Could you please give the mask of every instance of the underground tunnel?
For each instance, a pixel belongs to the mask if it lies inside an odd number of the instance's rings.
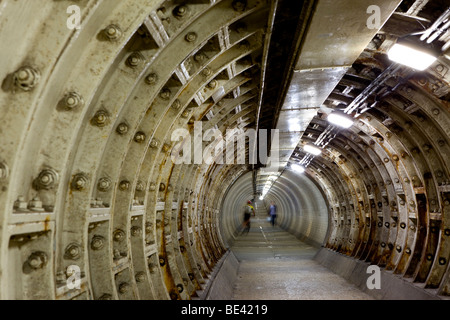
[[[288,274],[305,277],[297,262],[307,263],[309,272],[321,272],[370,299],[449,299],[450,293],[450,6],[445,0],[194,0],[0,0],[0,298],[4,300],[161,300],[256,299],[260,296],[237,295],[240,272],[251,272],[254,265],[290,266],[277,271],[276,278]],[[279,280],[277,298],[310,298],[299,282],[297,287],[281,287],[285,280]],[[254,210],[248,235],[241,234],[244,207],[249,200]],[[379,270],[379,287],[370,287],[368,270]],[[277,207],[276,225],[271,226],[267,219],[272,201]],[[326,295],[316,295],[317,299],[334,299]]]

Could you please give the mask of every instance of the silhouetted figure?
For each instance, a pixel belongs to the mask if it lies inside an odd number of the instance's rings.
[[[268,214],[270,215],[270,221],[273,227],[275,225],[275,221],[277,216],[277,208],[274,201],[271,201],[271,205],[270,205]]]
[[[244,216],[243,225],[242,223],[243,230],[241,234],[248,233],[250,229],[250,221],[251,215],[255,216],[255,211],[251,201],[249,200],[245,206],[244,209]]]

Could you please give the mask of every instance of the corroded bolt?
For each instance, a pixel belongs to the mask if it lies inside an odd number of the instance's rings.
[[[92,240],[91,243],[91,248],[94,250],[99,250],[103,248],[105,242],[105,238],[101,236],[97,235],[95,235]]]
[[[31,211],[42,212],[44,211],[44,208],[42,206],[42,202],[39,197],[34,197],[29,203],[29,208]]]
[[[127,66],[131,67],[132,68],[136,68],[141,62],[145,60],[144,56],[140,53],[138,52],[134,52],[127,58],[126,62]]]
[[[156,83],[158,79],[158,77],[155,73],[150,73],[145,79],[145,81],[148,85],[152,85]]]
[[[33,185],[34,189],[39,190],[48,190],[53,188],[58,179],[58,175],[56,171],[52,169],[46,169],[42,171],[41,171],[37,178],[34,180]]]
[[[145,279],[146,277],[144,272],[138,272],[135,276],[135,278],[136,282],[140,283],[145,281]]]
[[[81,191],[86,188],[86,187],[88,183],[88,177],[83,173],[79,173],[74,176],[74,177],[71,185],[73,190]]]
[[[160,266],[164,266],[165,265],[165,261],[164,257],[160,256],[159,258],[159,262]]]
[[[27,261],[28,265],[33,269],[40,269],[44,267],[47,261],[47,254],[41,251],[35,251],[37,252],[33,252],[29,257]]]
[[[111,24],[104,29],[104,35],[111,41],[116,41],[121,38],[122,34],[122,32],[120,28],[117,25]]]
[[[99,127],[104,127],[107,123],[109,117],[107,112],[103,110],[100,110],[96,112],[91,121],[92,124]]]
[[[128,131],[128,125],[124,123],[121,123],[117,126],[116,131],[118,134],[123,135],[127,133]]]
[[[141,132],[137,132],[134,137],[134,141],[138,143],[143,143],[145,141],[146,137],[145,133]]]
[[[192,42],[196,40],[197,38],[197,34],[194,32],[188,32],[185,37],[185,40],[188,42]]]
[[[119,293],[124,294],[128,292],[130,288],[130,285],[129,284],[124,282],[119,285]]]
[[[109,190],[111,186],[112,183],[110,179],[106,177],[102,177],[104,178],[100,178],[97,184],[97,189],[102,192],[105,192]]]
[[[163,88],[159,94],[160,98],[164,100],[166,100],[170,99],[171,94],[171,90],[167,88]]]
[[[30,67],[26,66],[22,67],[15,72],[13,76],[14,85],[18,87],[22,90],[25,91],[29,91],[33,89],[37,84],[39,81],[40,77],[40,73],[36,70]]]
[[[394,161],[398,161],[399,159],[398,155],[393,155],[393,159]]]
[[[65,256],[63,256],[67,259],[71,259],[76,260],[80,258],[81,252],[81,248],[78,244],[74,243],[68,245],[65,251]]]
[[[126,180],[122,180],[119,184],[119,189],[122,191],[128,190],[130,185],[130,182]]]

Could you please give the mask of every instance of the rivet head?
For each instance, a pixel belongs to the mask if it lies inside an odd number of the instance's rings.
[[[91,120],[91,123],[96,126],[99,127],[104,127],[107,123],[109,116],[107,112],[103,110],[98,110],[100,111],[97,111]]]
[[[75,175],[72,181],[72,182],[71,186],[73,190],[81,191],[85,189],[88,183],[88,177],[83,173],[79,173]]]
[[[32,269],[37,270],[37,269],[41,269],[46,265],[48,258],[47,259],[47,254],[41,251],[38,251],[34,252],[28,257],[27,262],[28,266]]]
[[[159,262],[160,266],[164,266],[165,265],[165,261],[164,257],[160,256],[159,258]]]
[[[446,236],[450,236],[450,229],[445,229],[444,233]]]
[[[439,115],[440,111],[440,110],[436,108],[432,110],[433,115]]]
[[[164,183],[160,183],[159,190],[160,191],[164,191],[166,187]]]
[[[438,260],[440,265],[444,265],[448,262],[447,261],[445,258],[441,257],[440,256],[439,260]]]
[[[155,183],[151,182],[149,188],[150,191],[155,191],[156,190],[156,186]]]
[[[202,75],[206,77],[211,75],[212,73],[211,69],[209,67],[205,67],[201,72]]]
[[[382,248],[386,247],[386,243],[382,242],[381,245],[381,247],[384,247]]]
[[[152,85],[156,83],[158,79],[158,77],[155,73],[150,73],[145,79],[145,81],[148,85]]]
[[[185,37],[185,40],[188,42],[194,42],[197,38],[197,34],[194,32],[188,32]]]
[[[397,244],[396,249],[398,252],[401,252],[402,248],[399,244],[398,246]]]
[[[108,40],[112,41],[116,41],[120,39],[122,35],[122,31],[121,30],[117,25],[111,24],[104,29],[104,34]]]
[[[145,133],[141,132],[137,132],[134,137],[134,141],[138,143],[143,143],[145,141],[146,137]]]
[[[13,76],[14,85],[24,91],[30,91],[36,86],[39,81],[40,77],[40,73],[36,70],[30,67],[26,66],[22,67],[15,72]]]
[[[119,184],[119,188],[121,191],[125,191],[129,189],[130,185],[130,182],[126,180],[122,180]]]
[[[119,229],[118,229],[114,231],[113,236],[114,241],[119,242],[123,241],[125,238],[125,232],[123,230]]]
[[[121,123],[117,126],[116,131],[118,134],[123,135],[127,133],[128,131],[128,125],[124,123]]]
[[[410,253],[411,255],[411,251],[412,252],[410,248],[407,248],[405,251],[405,253],[409,255]]]
[[[194,60],[199,63],[202,63],[206,61],[207,60],[207,56],[202,52],[199,52],[194,55]]]
[[[80,258],[81,256],[81,246],[75,243],[71,243],[73,244],[68,245],[65,251],[65,253],[64,257],[67,259],[76,260]]]
[[[399,159],[398,155],[393,155],[393,159],[394,161],[398,161]]]
[[[434,257],[432,254],[427,254],[426,258],[427,260],[428,261],[432,261]]]
[[[405,222],[401,222],[400,225],[401,228],[404,229],[406,228],[406,223]]]
[[[177,287],[178,292],[181,293],[183,292],[184,288],[182,284],[178,284]]]
[[[94,250],[99,250],[103,248],[105,243],[105,238],[101,236],[95,235],[97,236],[94,236],[91,242],[91,248]]]
[[[218,84],[217,80],[214,79],[208,83],[207,87],[210,89],[214,89],[216,88]]]
[[[33,182],[33,186],[35,190],[40,190],[45,189],[43,190],[48,190],[52,189],[55,185],[58,179],[58,175],[56,171],[52,169],[44,169]]]

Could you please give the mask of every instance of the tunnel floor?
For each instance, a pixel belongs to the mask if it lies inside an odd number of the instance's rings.
[[[296,237],[276,226],[272,227],[265,219],[252,219],[250,233],[241,235],[235,241],[231,249],[240,263],[236,282],[233,293],[232,300],[369,300],[374,299],[358,289],[358,288],[319,264],[313,258],[318,249],[300,241]]]

